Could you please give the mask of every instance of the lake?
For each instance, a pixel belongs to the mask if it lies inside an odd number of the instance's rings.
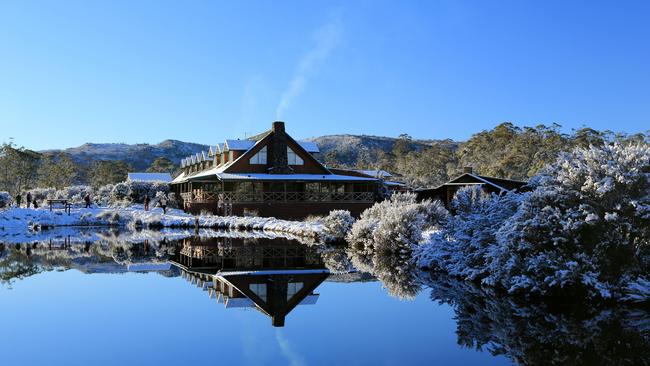
[[[634,365],[649,363],[650,321],[647,309],[611,308],[577,309],[556,304],[527,304],[470,284],[419,271],[391,272],[392,258],[360,258],[344,244],[328,245],[291,240],[266,234],[205,231],[120,232],[70,228],[41,233],[27,244],[6,238],[0,246],[0,308],[3,330],[0,342],[0,357],[5,365],[171,365],[188,364],[297,365],[393,365],[414,364],[472,365],[601,364]]]

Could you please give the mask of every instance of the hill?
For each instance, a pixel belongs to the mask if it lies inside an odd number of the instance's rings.
[[[319,147],[321,151],[321,158],[325,156],[330,152],[336,152],[336,159],[339,164],[353,166],[359,159],[359,155],[363,152],[377,151],[378,150],[388,153],[392,152],[395,144],[399,139],[392,137],[365,135],[355,135],[343,134],[341,135],[329,135],[307,139],[316,143]],[[455,149],[460,143],[450,140],[410,140],[410,150],[414,150],[419,151],[427,147],[437,144],[451,144]]]
[[[63,152],[71,156],[74,162],[82,166],[87,166],[95,160],[118,160],[126,162],[132,166],[135,170],[142,171],[146,170],[157,157],[165,157],[176,164],[180,164],[180,160],[192,154],[208,149],[207,145],[175,140],[166,140],[158,144],[93,143],[87,143],[80,146],[61,150],[51,150],[41,151],[42,154],[54,154]],[[387,153],[392,151],[394,145],[398,138],[378,136],[358,135],[345,135],[330,135],[306,139],[317,143],[321,151],[320,157],[322,158],[332,151],[336,152],[338,163],[344,165],[354,165],[363,151],[381,150]],[[410,144],[413,150],[419,150],[440,142],[436,140],[412,140]]]
[[[176,164],[180,164],[180,160],[191,154],[208,149],[208,146],[200,144],[179,141],[177,140],[166,140],[158,144],[134,144],[112,143],[87,143],[77,147],[69,148],[62,150],[50,150],[42,151],[43,154],[55,154],[59,152],[63,152],[71,156],[75,163],[83,166],[87,166],[94,161],[99,160],[118,160],[126,162],[132,166],[135,170],[142,171],[146,170],[157,157],[165,157]]]

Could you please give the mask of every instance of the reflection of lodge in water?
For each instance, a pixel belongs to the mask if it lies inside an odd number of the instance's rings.
[[[325,267],[319,254],[312,248],[283,239],[263,239],[213,238],[209,239],[189,238],[183,240],[173,263],[179,267],[184,278],[208,292],[209,296],[224,304],[226,308],[255,308],[272,319],[273,326],[283,327],[286,315],[299,305],[315,305],[319,295],[313,292],[328,276],[329,272]]]

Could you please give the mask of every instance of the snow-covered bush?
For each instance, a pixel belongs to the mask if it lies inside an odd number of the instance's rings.
[[[129,197],[131,202],[136,203],[143,203],[145,196],[149,196],[151,199],[157,196],[159,192],[166,194],[170,193],[170,188],[168,184],[164,182],[133,181],[124,182],[130,189]]]
[[[442,206],[439,201],[431,201],[417,202],[415,194],[408,193],[404,194],[395,194],[389,199],[374,205],[362,213],[360,219],[354,223],[347,237],[350,246],[349,254],[353,264],[361,270],[365,267],[382,281],[390,293],[401,298],[409,298],[415,295],[418,289],[413,273],[415,269],[413,261],[413,251],[422,238],[423,230],[432,230],[445,223],[448,218],[448,213]]]
[[[590,297],[613,298],[625,297],[627,289],[633,289],[638,296],[644,283],[637,280],[632,288],[632,278],[648,275],[650,268],[650,147],[644,144],[632,145],[611,144],[597,148],[581,149],[561,155],[556,162],[533,180],[534,190],[522,204],[518,212],[502,226],[498,234],[500,246],[489,269],[492,273],[488,281],[502,286],[512,292],[538,293],[543,295],[564,294],[576,292]]]
[[[107,206],[111,204],[111,196],[114,186],[115,185],[109,184],[98,188],[95,192],[94,197],[95,202],[100,206]]]
[[[54,199],[56,192],[56,188],[36,188],[25,192],[24,197],[29,193],[31,196],[32,201],[36,200],[41,207],[47,199]]]
[[[354,224],[350,232],[347,236],[347,239],[350,244],[355,245],[362,243],[367,246],[374,246],[374,235],[380,223],[387,219],[391,220],[398,217],[402,213],[410,212],[414,215],[416,220],[412,222],[401,221],[402,224],[417,229],[410,238],[401,238],[413,244],[419,242],[421,232],[425,230],[430,230],[444,224],[448,218],[448,212],[439,201],[429,201],[417,202],[415,193],[398,193],[392,195],[390,199],[375,204],[363,212],[360,217]],[[384,223],[384,228],[388,225]],[[395,230],[401,230],[396,227]]]
[[[5,191],[0,191],[0,208],[4,208],[9,206],[11,204],[12,200],[12,199],[9,193]]]
[[[351,229],[355,221],[348,210],[334,210],[329,213],[329,215],[322,220],[324,226],[327,234],[335,238],[344,238]]]
[[[54,199],[66,199],[72,204],[79,205],[84,204],[84,198],[87,194],[93,196],[93,191],[92,187],[83,185],[74,186],[66,187],[60,190],[54,191],[51,196]]]
[[[110,199],[111,203],[116,203],[122,201],[130,201],[131,189],[130,185],[124,182],[119,183],[115,184],[111,192]]]
[[[166,204],[168,208],[178,208],[178,203],[175,195],[173,192],[169,193],[165,193],[164,191],[158,191],[155,193],[154,200],[155,204],[159,204],[162,199],[166,199]],[[209,213],[210,216],[213,213]]]
[[[516,213],[525,195],[514,193],[507,193],[502,195],[490,194],[485,193],[481,187],[471,186],[459,190],[450,204],[455,215],[450,217],[443,231],[430,234],[427,243],[418,248],[417,258],[418,266],[442,270],[454,276],[458,276],[466,280],[481,280],[489,274],[488,268],[494,254],[498,249],[497,232],[506,220]]]

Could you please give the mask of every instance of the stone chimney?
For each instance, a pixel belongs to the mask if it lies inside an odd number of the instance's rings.
[[[468,166],[463,168],[463,173],[466,173],[473,174],[473,168],[470,166]]]
[[[272,165],[269,171],[274,174],[289,174],[291,171],[288,165],[287,150],[287,136],[285,130],[284,122],[280,121],[275,121],[272,125],[273,138],[272,145]]]

